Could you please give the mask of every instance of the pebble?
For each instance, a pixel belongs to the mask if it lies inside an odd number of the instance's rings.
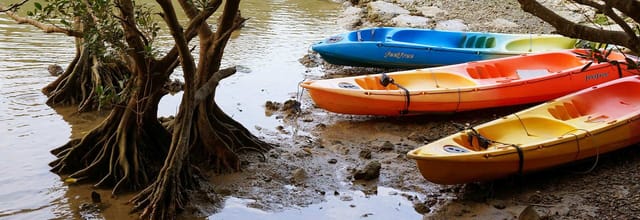
[[[392,151],[394,149],[394,145],[390,142],[389,141],[385,141],[380,148],[380,151]]]
[[[301,183],[307,178],[307,174],[305,170],[301,168],[299,168],[293,171],[291,181],[295,183]]]
[[[372,154],[370,150],[366,149],[365,149],[361,151],[360,150],[359,157],[360,157],[364,159],[370,159],[372,158]]]
[[[359,180],[372,180],[378,178],[380,174],[381,167],[381,163],[378,161],[371,161],[361,170],[357,170],[354,175],[354,179]]]

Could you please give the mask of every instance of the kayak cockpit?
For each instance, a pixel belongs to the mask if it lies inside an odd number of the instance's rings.
[[[565,121],[570,121],[574,119],[579,119],[585,122],[598,122],[610,119],[615,119],[627,114],[640,110],[640,87],[639,82],[633,81],[627,81],[598,88],[597,86],[592,90],[578,95],[568,100],[562,102],[547,109],[554,118]],[[595,102],[592,100],[599,100]]]
[[[389,75],[397,85],[390,84],[385,87],[381,82],[382,75],[374,75],[366,76],[361,78],[355,79],[356,83],[362,88],[366,90],[399,90],[397,84],[411,91],[423,91],[433,89],[443,89],[475,86],[478,84],[473,80],[457,74],[444,72],[415,71],[414,73],[393,75]]]
[[[506,44],[506,50],[516,52],[524,52],[543,51],[556,50],[559,48],[565,48],[567,49],[574,48],[577,40],[563,37],[550,36],[548,37],[523,38],[521,39],[512,41]]]
[[[489,149],[516,145],[520,146],[524,143],[541,143],[559,137],[576,130],[576,127],[564,122],[542,117],[520,117],[514,115],[512,116],[504,117],[500,122],[473,130],[466,130],[452,140],[456,143],[468,149],[475,151],[482,151]]]
[[[504,62],[472,62],[468,63],[466,70],[470,77],[474,79],[493,79],[497,78],[518,79],[527,79],[547,75],[565,70],[584,66],[586,62],[580,58],[571,54],[563,53],[555,53],[553,54],[547,54],[544,58],[544,65],[540,65],[539,57],[531,56],[523,56],[521,62],[514,63]]]

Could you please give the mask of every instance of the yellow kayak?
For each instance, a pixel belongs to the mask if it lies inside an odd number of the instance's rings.
[[[640,76],[629,76],[576,92],[516,113],[459,132],[408,152],[408,157],[416,160],[419,169],[424,178],[437,184],[456,184],[490,180],[516,174],[539,170],[595,156],[640,142],[640,88]]]

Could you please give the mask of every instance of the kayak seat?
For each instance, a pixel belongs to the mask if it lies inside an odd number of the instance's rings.
[[[563,53],[547,53],[543,54],[522,56],[514,62],[509,62],[505,61],[501,62],[493,62],[489,61],[481,62],[470,62],[467,66],[466,70],[470,77],[477,79],[490,79],[505,80],[528,79],[535,78],[564,71],[570,68],[582,67],[587,63],[582,59],[571,54]]]
[[[512,41],[507,44],[505,48],[509,51],[520,52],[536,52],[543,51],[556,50],[560,48],[569,49],[576,47],[575,46],[576,41],[577,40],[560,36],[536,37],[531,36],[526,38],[521,39]]]
[[[460,48],[491,48],[495,47],[495,38],[493,37],[479,36],[464,36],[461,41]]]
[[[564,121],[577,118],[583,116],[588,115],[583,111],[582,114],[576,105],[576,104],[574,100],[570,100],[570,101],[559,104],[549,108],[547,110],[553,117],[559,120],[563,120]]]
[[[396,83],[407,89],[415,91],[418,90],[425,90],[443,88],[454,88],[474,86],[478,84],[474,81],[466,77],[455,74],[444,72],[430,72],[418,71],[409,74],[389,75]],[[355,79],[356,83],[362,88],[366,90],[396,90],[400,89],[396,85],[390,84],[385,87],[380,82],[380,75],[373,75]]]
[[[519,77],[515,72],[506,70],[500,66],[500,64],[497,63],[493,64],[486,64],[471,66],[465,69],[471,78],[478,79],[504,78],[518,79]]]
[[[390,90],[388,89],[394,90],[398,89],[398,87],[392,84],[387,85],[386,87],[381,84],[380,81],[380,77],[378,76],[367,76],[361,78],[355,79],[356,83],[362,88],[365,90]]]
[[[358,42],[367,41],[383,41],[385,40],[385,36],[388,29],[380,28],[370,28],[368,29],[363,29],[356,31],[351,32],[348,36],[348,40],[353,41],[360,41]]]
[[[577,128],[567,123],[549,118],[539,117],[522,117],[520,118],[511,116],[503,119],[500,123],[495,124],[481,128],[477,128],[477,132],[484,137],[497,143],[490,145],[488,149],[492,149],[492,147],[505,147],[509,144],[514,144],[518,145],[527,143],[540,142],[553,138],[559,137]],[[478,145],[477,140],[472,140],[473,143],[469,143],[469,136],[466,134],[461,134],[459,137],[454,139],[455,142],[471,150],[479,151],[485,150]]]
[[[595,117],[616,119],[624,115],[640,111],[640,89],[640,81],[627,81],[608,85],[604,87],[600,87],[581,94],[572,98],[572,102],[580,115]]]

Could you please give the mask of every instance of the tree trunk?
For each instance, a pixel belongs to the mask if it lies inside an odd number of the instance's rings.
[[[99,62],[88,48],[82,46],[76,51],[76,56],[63,73],[54,81],[43,88],[42,92],[48,97],[47,104],[53,107],[71,105],[78,105],[78,112],[84,112],[96,110],[100,108],[111,108],[117,101],[118,96],[123,89],[123,85],[126,79],[131,75],[129,70],[122,63],[116,63],[104,64]]]
[[[215,89],[221,80],[235,73],[235,68],[219,70],[222,53],[231,32],[237,26],[234,22],[239,4],[238,0],[225,2],[223,17],[219,25],[216,34],[212,35],[206,27],[206,23],[202,22],[198,31],[200,38],[200,59],[197,70],[191,55],[170,2],[165,0],[157,0],[163,7],[164,17],[178,46],[185,79],[185,87],[178,115],[175,120],[172,143],[166,160],[155,182],[136,196],[131,200],[135,205],[135,210],[143,210],[141,217],[145,219],[170,219],[175,218],[177,213],[185,208],[185,204],[189,199],[187,191],[196,189],[200,176],[191,163],[210,166],[219,171],[236,171],[240,169],[238,153],[248,151],[265,152],[272,147],[251,134],[247,129],[224,113],[215,102]],[[180,1],[188,15],[193,19],[197,16],[194,9],[184,1]]]
[[[157,106],[163,94],[162,86],[166,79],[141,77],[135,81],[130,82],[127,86],[133,93],[128,101],[114,107],[109,116],[98,126],[81,139],[73,140],[61,147],[51,151],[58,159],[50,163],[53,172],[61,174],[71,174],[66,178],[70,181],[93,181],[97,187],[113,187],[114,194],[124,190],[139,190],[146,186],[155,179],[162,165],[161,159],[166,157],[168,146],[171,139],[170,135],[157,119]]]

